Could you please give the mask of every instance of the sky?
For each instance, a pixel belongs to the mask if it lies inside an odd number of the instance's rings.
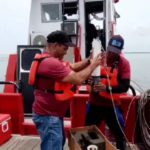
[[[150,10],[150,0],[120,0],[120,2],[116,4],[116,9],[117,11],[120,15],[120,17],[117,22],[117,33],[122,35],[124,37],[125,41],[125,47],[124,47],[126,51],[130,51],[137,52],[135,51],[145,52],[149,51],[150,52]]]
[[[16,53],[17,49],[17,45],[25,45],[27,44],[28,36],[28,32],[29,18],[30,10],[31,0],[0,0],[0,40],[0,54],[6,53],[8,54],[12,53],[10,54]]]
[[[145,52],[150,51],[150,19],[150,12],[149,8],[150,4],[150,0],[120,0],[120,2],[116,4],[116,9],[119,14],[120,14],[120,17],[117,21],[117,25],[116,29],[117,33],[123,36],[125,40],[125,44],[124,49],[127,51],[138,52],[136,51]],[[28,31],[29,19],[31,0],[0,0],[0,17],[1,21],[0,26],[0,54],[6,53],[9,54],[16,53],[17,49],[17,45],[25,45],[27,44],[28,36]]]

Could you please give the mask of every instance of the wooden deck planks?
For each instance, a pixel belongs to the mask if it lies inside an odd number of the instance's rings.
[[[14,135],[12,138],[1,146],[0,145],[0,150],[40,150],[40,138],[38,137],[26,136]]]
[[[17,135],[13,135],[11,139],[2,145],[0,146],[0,150],[40,150],[40,138],[35,136],[25,136]],[[134,150],[140,150],[136,145],[132,144],[130,144],[130,147],[129,149],[128,147],[127,150],[130,150],[131,147],[131,149]],[[68,144],[68,140],[67,138],[66,143],[64,147],[64,150],[69,150]]]
[[[40,139],[39,137],[29,136],[13,135],[11,139],[2,145],[0,146],[0,150],[40,150]],[[64,147],[64,150],[69,150],[68,144],[68,140],[66,140],[66,143]]]

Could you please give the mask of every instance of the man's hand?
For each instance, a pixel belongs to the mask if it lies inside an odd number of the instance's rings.
[[[100,52],[95,58],[91,59],[91,64],[95,64],[96,66],[101,65],[102,61],[102,58]]]

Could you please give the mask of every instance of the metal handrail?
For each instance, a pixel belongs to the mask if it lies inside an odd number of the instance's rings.
[[[20,89],[19,85],[15,82],[11,81],[0,81],[0,84],[9,84],[14,85],[17,89],[18,91]]]

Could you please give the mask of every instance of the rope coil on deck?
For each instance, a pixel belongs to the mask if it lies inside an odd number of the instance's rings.
[[[138,104],[138,109],[139,123],[141,130],[141,134],[143,142],[143,144],[146,149],[146,150],[150,150],[150,127],[148,123],[148,120],[145,119],[147,119],[146,116],[146,107],[148,106],[148,102],[150,107],[150,89],[145,92],[141,94],[141,97]]]

